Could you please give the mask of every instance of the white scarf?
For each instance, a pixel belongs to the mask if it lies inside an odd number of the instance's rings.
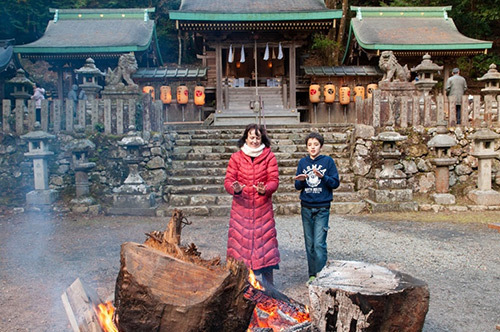
[[[245,154],[250,157],[256,157],[260,155],[265,147],[265,145],[263,144],[256,148],[252,148],[250,147],[245,143],[241,149],[243,152]]]

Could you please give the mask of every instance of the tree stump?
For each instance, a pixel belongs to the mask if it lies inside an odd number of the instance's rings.
[[[373,331],[388,332],[399,332],[422,331],[429,304],[429,291],[426,283],[403,273],[372,264],[353,261],[329,261],[309,287],[311,317],[313,326],[321,332],[331,331],[340,332],[369,332]]]
[[[116,314],[119,330],[124,332],[151,331],[174,331],[178,332],[211,331],[246,331],[255,305],[243,297],[248,285],[248,271],[244,264],[230,260],[223,266],[218,258],[208,261],[201,259],[194,243],[187,247],[180,246],[180,227],[175,227],[182,218],[182,214],[176,211],[165,232],[151,232],[144,245],[130,242],[122,244],[121,253],[121,268],[116,282],[115,297]]]

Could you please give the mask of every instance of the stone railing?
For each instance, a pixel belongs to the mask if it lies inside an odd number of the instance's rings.
[[[452,98],[447,98],[441,94],[435,96],[431,95],[413,96],[386,94],[380,90],[375,90],[372,98],[363,99],[357,97],[354,104],[356,123],[370,125],[376,127],[383,127],[389,124],[402,128],[419,126],[430,127],[435,126],[444,120],[448,122],[448,126],[455,127],[456,123],[455,100]],[[484,120],[489,126],[500,127],[500,117],[499,113],[500,97],[492,98],[487,98],[477,95],[464,95],[462,101],[461,118],[462,120],[460,125],[464,127],[479,127]]]
[[[43,100],[39,111],[36,110],[34,101],[17,99],[14,103],[7,99],[2,100],[1,126],[0,131],[6,133],[14,133],[21,135],[33,130],[37,121],[39,122],[42,130],[54,133],[63,132],[73,132],[79,128],[88,132],[103,132],[109,134],[125,134],[131,124],[143,130],[162,132],[165,115],[161,101],[152,101],[150,95],[145,95],[141,100],[131,99],[103,99],[81,100],[76,103],[67,99]]]

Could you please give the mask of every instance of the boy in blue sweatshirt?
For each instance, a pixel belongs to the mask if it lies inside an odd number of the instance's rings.
[[[301,212],[308,265],[309,280],[308,284],[316,278],[316,274],[325,266],[327,259],[327,246],[326,241],[329,224],[330,205],[333,198],[332,191],[340,185],[339,177],[336,165],[334,161],[331,157],[319,154],[324,143],[324,138],[319,133],[313,132],[307,136],[305,141],[307,148],[308,155],[299,161],[295,178],[295,188],[301,191],[300,195],[301,203]]]

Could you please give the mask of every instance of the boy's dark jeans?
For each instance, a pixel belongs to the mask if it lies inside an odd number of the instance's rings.
[[[327,247],[326,240],[329,227],[328,225],[329,221],[329,208],[325,207],[319,208],[310,208],[302,206],[301,211],[305,243],[308,265],[309,276],[315,276],[325,266],[327,259]]]

